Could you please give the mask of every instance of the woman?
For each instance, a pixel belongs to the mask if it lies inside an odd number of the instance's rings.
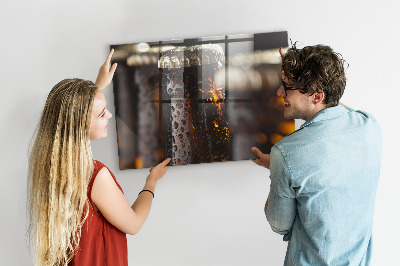
[[[100,162],[92,159],[90,141],[107,137],[107,122],[113,116],[106,108],[106,101],[101,90],[110,84],[117,66],[116,62],[110,67],[113,49],[101,67],[95,84],[92,82],[79,79],[67,79],[60,82],[49,93],[38,127],[34,144],[31,153],[28,180],[28,202],[30,218],[30,226],[29,230],[32,235],[35,253],[34,257],[35,265],[127,265],[127,245],[126,234],[136,234],[141,228],[149,213],[157,181],[166,173],[169,158],[150,170],[145,186],[132,206],[128,202],[114,176],[110,170]]]

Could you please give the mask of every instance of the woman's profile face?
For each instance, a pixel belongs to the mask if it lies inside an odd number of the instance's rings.
[[[94,140],[106,137],[107,135],[107,125],[108,121],[112,116],[112,115],[106,108],[106,103],[104,95],[99,89],[96,93],[93,104],[91,121],[90,132],[90,140]]]

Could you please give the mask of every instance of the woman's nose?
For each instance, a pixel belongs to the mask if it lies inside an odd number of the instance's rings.
[[[108,118],[109,120],[112,116],[111,111],[110,113],[107,109],[108,114]]]

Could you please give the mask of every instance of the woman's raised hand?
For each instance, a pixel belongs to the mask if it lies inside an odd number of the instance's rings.
[[[147,176],[147,181],[155,184],[158,180],[164,176],[168,168],[168,164],[171,160],[171,158],[168,158],[156,166],[150,169],[150,173],[148,177]]]
[[[102,90],[111,83],[112,80],[116,69],[117,67],[117,63],[115,63],[110,67],[111,63],[111,59],[114,52],[113,48],[108,55],[106,60],[102,66],[100,67],[97,78],[95,83],[99,90]]]

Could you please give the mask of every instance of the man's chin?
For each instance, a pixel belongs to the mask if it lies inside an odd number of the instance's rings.
[[[293,116],[293,115],[285,113],[284,114],[284,118],[287,119],[295,119]]]
[[[283,115],[284,115],[284,118],[289,120],[294,119],[303,119],[298,116],[300,116],[299,113],[294,113],[294,114],[290,112],[287,111],[289,110],[286,110]]]

